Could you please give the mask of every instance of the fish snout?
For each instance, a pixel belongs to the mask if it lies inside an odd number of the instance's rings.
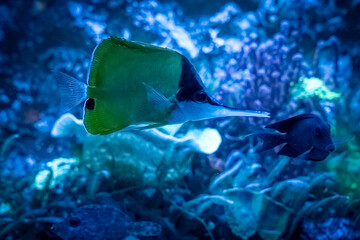
[[[328,146],[327,144],[326,150],[331,153],[331,152],[335,151],[335,145],[333,144],[329,144]]]

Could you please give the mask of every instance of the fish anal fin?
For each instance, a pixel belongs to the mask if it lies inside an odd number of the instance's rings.
[[[290,146],[292,145],[287,144],[276,154],[281,155],[282,155],[294,158],[300,155],[295,149]]]
[[[314,118],[315,115],[311,114],[302,114],[291,118],[281,121],[271,124],[268,125],[264,128],[268,128],[276,130],[280,132],[284,133],[288,132],[289,128],[295,124],[298,121],[305,118]]]

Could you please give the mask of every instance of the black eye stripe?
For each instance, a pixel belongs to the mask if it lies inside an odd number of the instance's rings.
[[[86,101],[85,105],[86,109],[91,110],[93,110],[95,107],[95,100],[92,98],[88,98]]]

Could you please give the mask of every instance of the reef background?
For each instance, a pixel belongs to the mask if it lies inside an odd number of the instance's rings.
[[[201,0],[161,1],[115,1],[89,0],[67,1],[1,1],[0,7],[0,239],[59,239],[50,229],[52,224],[64,218],[74,209],[85,204],[110,204],[126,212],[135,220],[150,220],[161,224],[163,229],[156,239],[360,239],[360,75],[360,0],[287,0],[205,1]],[[168,155],[171,160],[181,159],[183,164],[172,166],[138,161],[140,148],[120,159],[118,165],[105,165],[105,159],[115,159],[123,153],[119,142],[144,142],[149,141],[132,136],[125,140],[116,135],[101,140],[89,137],[85,133],[56,137],[51,133],[55,123],[62,114],[53,71],[61,71],[85,80],[93,48],[103,39],[111,36],[145,42],[177,50],[189,58],[195,66],[212,95],[220,102],[233,107],[271,112],[271,119],[231,118],[184,124],[177,137],[191,129],[215,128],[222,135],[222,142],[218,151],[210,155],[188,151],[179,156]],[[274,151],[257,154],[258,143],[256,139],[242,137],[272,122],[305,112],[317,113],[332,124],[332,136],[338,140],[337,149],[324,162],[311,162],[277,156]],[[158,172],[175,172],[177,177],[145,177],[139,173],[150,165]],[[160,156],[156,141],[149,139],[155,147],[147,149],[148,156]],[[72,112],[81,119],[81,107]]]

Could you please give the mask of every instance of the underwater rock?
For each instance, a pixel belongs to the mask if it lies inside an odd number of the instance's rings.
[[[94,205],[86,205],[77,209],[73,212],[63,222],[57,223],[52,226],[52,231],[64,240],[78,239],[97,240],[119,240],[128,235],[130,235],[146,237],[159,235],[162,229],[160,224],[148,221],[144,221],[134,222],[124,213],[118,209],[110,206]]]

